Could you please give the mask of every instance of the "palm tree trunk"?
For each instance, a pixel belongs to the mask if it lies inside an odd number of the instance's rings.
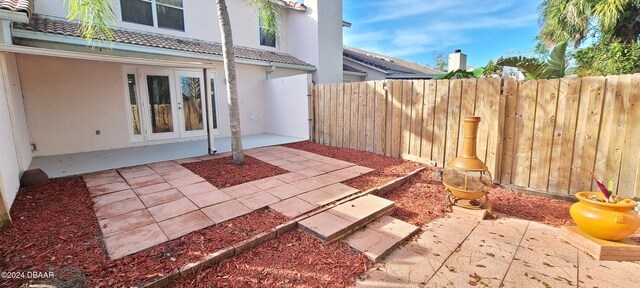
[[[222,35],[222,39],[224,66],[226,81],[226,88],[228,97],[228,101],[230,120],[232,159],[232,163],[237,164],[244,164],[244,158],[241,135],[239,107],[238,100],[236,74],[231,25],[225,0],[216,0],[220,27]]]

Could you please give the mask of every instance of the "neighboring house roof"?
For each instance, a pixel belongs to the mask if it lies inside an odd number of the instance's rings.
[[[112,32],[115,39],[113,41],[117,43],[129,44],[197,53],[212,55],[222,55],[222,47],[220,43],[211,42],[194,39],[174,37],[155,33],[126,30],[119,28],[112,28]],[[14,23],[14,30],[22,30],[74,37],[82,37],[77,22],[72,22],[57,18],[52,18],[34,14],[31,18],[29,23]],[[255,60],[312,67],[312,65],[294,57],[288,54],[268,51],[245,47],[234,47],[235,57]]]
[[[348,59],[361,64],[375,68],[382,71],[387,74],[393,75],[394,74],[409,74],[432,75],[437,75],[444,74],[444,72],[433,68],[415,63],[405,60],[384,55],[360,49],[344,46],[343,53],[344,58]]]
[[[27,16],[31,16],[33,9],[33,0],[0,0],[0,9],[7,10],[15,12],[23,12],[27,14]]]
[[[363,73],[367,73],[363,71],[353,67],[346,64],[343,64],[343,71],[350,72]]]

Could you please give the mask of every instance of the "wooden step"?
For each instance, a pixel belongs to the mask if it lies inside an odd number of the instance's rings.
[[[377,262],[392,251],[406,239],[419,231],[419,227],[389,216],[384,216],[379,219],[367,225],[363,228],[355,232],[343,240],[349,245],[356,250],[361,252],[374,262]]]
[[[367,195],[345,203],[301,221],[297,224],[306,231],[327,243],[341,239],[349,235],[353,232],[373,221],[385,215],[391,214],[395,209],[394,202],[372,195]]]

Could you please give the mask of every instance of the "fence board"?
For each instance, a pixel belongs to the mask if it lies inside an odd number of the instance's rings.
[[[493,97],[491,96],[489,90],[490,83],[487,81],[490,79],[479,79],[477,86],[477,91],[475,115],[481,117],[478,130],[480,131],[484,131],[484,133],[478,133],[477,140],[477,154],[478,158],[487,164],[487,146],[489,137],[490,108],[490,104],[489,99]]]
[[[570,191],[573,192],[590,190],[592,181],[589,173],[593,171],[598,138],[601,112],[604,93],[605,77],[589,77],[582,79],[582,83],[580,95],[580,102],[576,134],[576,138],[571,176],[570,181]]]
[[[605,93],[605,100],[603,113],[603,117],[610,117],[602,123],[606,123],[607,127],[602,127],[602,136],[603,140],[608,141],[609,146],[606,152],[606,161],[605,165],[601,165],[601,159],[597,159],[596,168],[596,174],[606,179],[611,179],[615,182],[614,185],[615,192],[618,192],[621,162],[622,160],[622,153],[624,148],[626,120],[629,111],[628,102],[627,100],[631,91],[627,91],[633,86],[632,81],[633,76],[629,75],[621,75],[623,76],[611,76],[607,77],[607,89]],[[615,86],[610,84],[613,82],[612,77],[618,78]],[[626,193],[619,190],[621,195]],[[599,151],[598,156],[603,157]],[[628,194],[626,196],[633,196]]]
[[[349,85],[351,88],[351,108],[350,115],[351,113],[350,119],[351,119],[349,135],[349,148],[354,149],[358,149],[358,145],[359,115],[359,83],[350,83]]]
[[[359,82],[359,92],[358,94],[359,98],[358,121],[358,142],[357,149],[365,151],[366,149],[366,118],[367,110],[366,112],[367,104],[367,82]]]
[[[385,143],[385,139],[386,131],[385,133],[386,112],[385,81],[376,81],[375,88],[375,110],[374,114],[375,118],[374,148],[374,152],[380,154],[384,154]]]
[[[458,139],[463,140],[463,127],[464,123],[462,120],[466,117],[475,116],[475,111],[477,91],[477,79],[462,79],[462,88],[461,111],[461,120],[459,124],[459,132]],[[457,153],[460,154],[462,149],[462,145],[458,145]]]
[[[503,151],[501,175],[501,182],[505,184],[512,184],[512,169],[514,150],[514,138],[516,133],[515,129],[516,115],[517,117],[516,111],[518,87],[519,83],[517,81],[510,79],[505,79],[503,93],[505,100],[505,113],[503,135],[504,146]]]
[[[449,80],[436,80],[436,91],[435,116],[433,140],[432,161],[435,161],[437,166],[442,167],[444,166],[444,160],[446,149],[446,137],[447,121],[446,117],[448,108]]]
[[[421,133],[422,137],[421,146],[421,153],[420,157],[428,159],[432,159],[433,139],[433,135],[435,116],[436,83],[437,82],[432,80],[425,82],[425,89],[423,99],[423,112],[422,129]]]
[[[337,85],[336,90],[336,126],[336,130],[334,138],[336,139],[336,147],[343,147],[343,135],[344,131],[343,127],[344,123],[344,85]]]
[[[532,157],[530,181],[530,187],[539,190],[547,190],[551,159],[553,135],[555,123],[559,85],[559,79],[553,79],[549,80],[538,80],[538,101],[534,125],[534,132],[532,150]]]
[[[459,137],[459,132],[461,119],[461,112],[462,86],[462,80],[450,81],[450,87],[448,111],[447,118],[447,128],[446,135],[448,135],[447,140],[448,146],[446,150],[444,162],[445,164],[453,160],[457,156]]]
[[[581,82],[579,78],[565,78],[560,80],[558,96],[558,103],[552,151],[552,158],[550,166],[548,190],[560,194],[566,194],[569,190],[569,184],[575,137]]]
[[[317,137],[319,138],[319,142],[317,143],[324,144],[325,128],[325,120],[327,113],[326,115],[325,105],[326,101],[324,91],[324,85],[319,85],[318,88],[318,109],[319,113],[318,122],[318,132]]]
[[[412,105],[413,87],[413,83],[410,81],[403,81],[402,98],[402,104],[401,131],[402,131],[401,138],[401,153],[405,153],[409,154],[409,150],[411,129],[411,117]]]
[[[401,157],[401,137],[402,133],[401,129],[402,109],[402,99],[403,81],[399,80],[393,80],[393,100],[392,123],[392,136],[391,140],[392,144],[392,156],[397,157]]]
[[[422,137],[421,133],[422,129],[423,105],[424,99],[425,80],[413,80],[413,95],[411,104],[412,108],[411,117],[411,134],[410,141],[409,154],[417,156],[420,156],[421,142]]]
[[[343,119],[343,126],[342,147],[350,148],[350,133],[352,128],[351,125],[351,109],[352,87],[351,83],[345,83],[344,86]]]
[[[537,82],[533,81],[527,81],[521,83],[519,87],[517,108],[516,129],[518,132],[514,138],[515,156],[514,154],[512,174],[513,184],[523,187],[529,187],[529,181],[531,158],[531,149],[533,134],[533,127],[535,116],[536,97],[537,87]]]
[[[640,77],[636,73],[633,77],[632,86],[627,86],[622,95],[626,96],[624,100],[625,111],[628,111],[625,123],[625,129],[624,144],[618,188],[620,195],[625,196],[633,196],[638,197],[640,192],[639,187],[639,175],[640,170],[639,166],[640,149],[637,148],[640,141],[640,128],[637,126],[640,121]]]
[[[486,145],[484,145],[485,163],[494,177],[497,178],[493,180],[499,179],[500,167],[498,164],[501,155],[499,154],[502,147],[501,132],[500,127],[503,125],[504,109],[500,107],[501,101],[504,106],[504,101],[501,100],[500,89],[501,79],[497,78],[486,78],[487,84],[485,92],[485,119],[484,123],[487,133],[483,133],[487,135]],[[481,122],[480,127],[484,124]]]
[[[375,114],[374,116],[375,108],[375,81],[367,81],[367,97],[366,120],[366,128],[363,132],[366,136],[366,151],[373,152],[374,150],[374,142]]]
[[[338,119],[337,115],[338,99],[338,89],[337,83],[330,84],[331,96],[331,100],[330,107],[331,111],[330,122],[330,140],[331,146],[337,146],[337,123]]]
[[[593,170],[595,174],[606,182],[612,178],[606,166],[612,166],[608,162],[609,149],[615,144],[615,139],[611,136],[617,136],[618,131],[614,125],[618,125],[617,120],[621,115],[617,115],[615,110],[621,106],[616,105],[616,97],[619,81],[619,77],[615,75],[606,76],[606,85],[604,91],[604,95],[602,113],[602,121],[600,127],[600,139],[597,146],[595,165]],[[596,184],[593,181],[590,190],[597,191],[592,189],[598,189]]]
[[[394,81],[387,80],[385,81],[386,85],[385,93],[386,97],[385,102],[386,107],[385,111],[386,115],[385,124],[385,156],[393,156],[392,149],[392,140],[393,136],[392,132],[393,128],[393,111],[394,111],[393,88]]]

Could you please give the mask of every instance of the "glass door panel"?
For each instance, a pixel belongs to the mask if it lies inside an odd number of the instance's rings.
[[[179,108],[181,116],[181,132],[183,136],[193,136],[204,135],[206,134],[204,122],[205,118],[204,114],[205,108],[203,95],[204,85],[201,74],[196,72],[185,72],[181,71],[177,73],[179,92]]]
[[[145,73],[144,78],[146,79],[148,108],[148,117],[150,125],[149,134],[149,139],[162,139],[178,137],[179,135],[176,129],[176,102],[173,95],[172,75],[169,72],[165,73],[160,72],[158,73],[155,72]]]

